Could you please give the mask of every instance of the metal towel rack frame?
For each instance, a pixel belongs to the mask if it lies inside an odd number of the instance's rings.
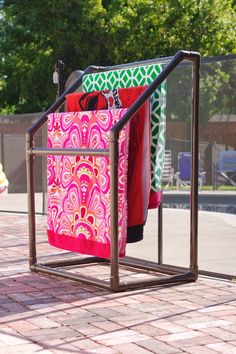
[[[198,142],[199,120],[199,90],[200,68],[200,53],[181,50],[174,57],[170,57],[114,66],[103,67],[97,66],[89,66],[84,72],[52,105],[26,133],[26,152],[29,226],[29,265],[31,270],[65,278],[108,289],[115,292],[169,283],[188,282],[195,281],[198,276],[198,254],[197,250],[198,246]],[[162,205],[158,211],[158,262],[153,262],[131,257],[119,259],[118,252],[118,217],[117,213],[118,193],[118,174],[117,168],[119,155],[118,150],[118,133],[156,89],[181,62],[186,60],[192,62],[192,122],[191,139],[192,143],[191,152],[192,156],[191,173],[190,230],[190,264],[188,269],[180,267],[163,264]],[[34,157],[46,155],[58,155],[109,156],[110,160],[111,195],[111,252],[110,259],[105,259],[94,257],[79,258],[75,257],[38,263],[37,256],[34,179]],[[105,150],[87,149],[52,149],[34,146],[34,137],[36,133],[47,121],[48,114],[56,111],[65,101],[66,95],[73,92],[82,84],[83,76],[90,73],[106,71],[145,64],[156,63],[157,61],[168,62],[161,72],[127,111],[119,122],[114,125],[110,132],[110,148]],[[101,262],[110,263],[110,282],[88,276],[73,273],[67,270],[61,269],[62,267]],[[153,273],[146,279],[135,279],[125,282],[120,282],[119,269],[119,264]]]

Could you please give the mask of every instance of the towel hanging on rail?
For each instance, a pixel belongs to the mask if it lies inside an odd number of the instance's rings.
[[[64,156],[50,155],[48,159],[48,237],[50,245],[67,250],[110,259],[110,188],[109,157],[83,156]],[[48,117],[48,147],[53,148],[80,148],[103,149],[109,147],[109,132],[112,127],[125,113],[127,109],[106,110],[81,112],[52,113]],[[122,130],[119,137],[118,192],[118,219],[119,257],[125,256],[127,222],[127,171],[128,157],[129,123]]]
[[[138,111],[130,121],[129,159],[128,166],[128,183],[127,187],[128,211],[128,220],[127,243],[140,241],[143,237],[143,227],[147,217],[150,189],[151,176],[150,165],[150,101],[148,100]],[[112,90],[97,91],[89,93],[75,93],[67,95],[66,100],[66,111],[75,111],[101,109],[113,109],[119,107],[127,108],[131,106],[134,101],[145,91],[146,87],[121,88]]]
[[[158,87],[158,88],[151,97],[151,132],[152,136],[151,145],[151,191],[149,204],[149,208],[157,208],[161,202],[162,196],[162,185],[161,178],[164,160],[165,142],[166,118],[165,120],[166,98],[166,81]],[[100,90],[109,90],[115,88],[125,88],[139,86],[150,85],[162,70],[165,65],[158,63],[160,64],[152,64],[141,66],[129,67],[118,70],[114,70],[108,71],[85,75],[83,78],[82,88],[84,92],[88,92]]]

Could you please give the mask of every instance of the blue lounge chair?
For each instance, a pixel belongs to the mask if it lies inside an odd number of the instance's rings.
[[[176,172],[176,182],[177,188],[179,191],[180,187],[185,187],[190,186],[191,182],[191,153],[189,152],[182,152],[178,153],[178,172]],[[205,179],[205,172],[199,172],[199,176],[198,178],[199,184],[199,188],[201,189]]]
[[[215,190],[221,184],[222,184],[220,180],[219,181],[219,177],[223,178],[232,185],[236,187],[236,151],[232,150],[227,150],[229,151],[220,151],[218,163],[215,165],[214,174],[214,184]]]

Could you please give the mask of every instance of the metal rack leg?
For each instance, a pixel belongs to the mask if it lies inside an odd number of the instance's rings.
[[[158,263],[159,265],[163,264],[163,210],[162,201],[158,209]]]
[[[111,211],[111,260],[110,279],[110,283],[111,289],[115,291],[119,289],[119,258],[118,235],[118,153],[119,155],[118,146],[118,138],[115,134],[113,137],[111,133],[110,144],[110,177],[111,189],[110,187],[111,195],[111,203],[110,207]]]
[[[36,252],[36,232],[35,211],[35,204],[34,183],[34,156],[30,154],[31,144],[27,143],[28,145],[26,161],[27,167],[27,179],[28,201],[28,208],[29,230],[29,265],[31,269],[35,265],[37,261]]]
[[[192,69],[193,85],[192,94],[193,98],[192,102],[192,125],[191,129],[192,141],[192,162],[191,171],[191,187],[190,210],[191,208],[190,217],[190,256],[190,269],[197,277],[198,271],[198,208],[198,162],[199,158],[198,147],[199,140],[198,136],[199,128],[199,92],[200,70],[200,56],[197,56],[193,62]]]

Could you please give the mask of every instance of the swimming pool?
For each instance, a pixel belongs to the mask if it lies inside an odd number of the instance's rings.
[[[216,212],[223,213],[232,214],[236,214],[236,192],[231,193],[227,192],[204,192],[199,192],[199,210]],[[169,191],[163,194],[163,207],[167,208],[184,209],[190,209],[190,192],[181,192],[179,191],[170,193]]]

